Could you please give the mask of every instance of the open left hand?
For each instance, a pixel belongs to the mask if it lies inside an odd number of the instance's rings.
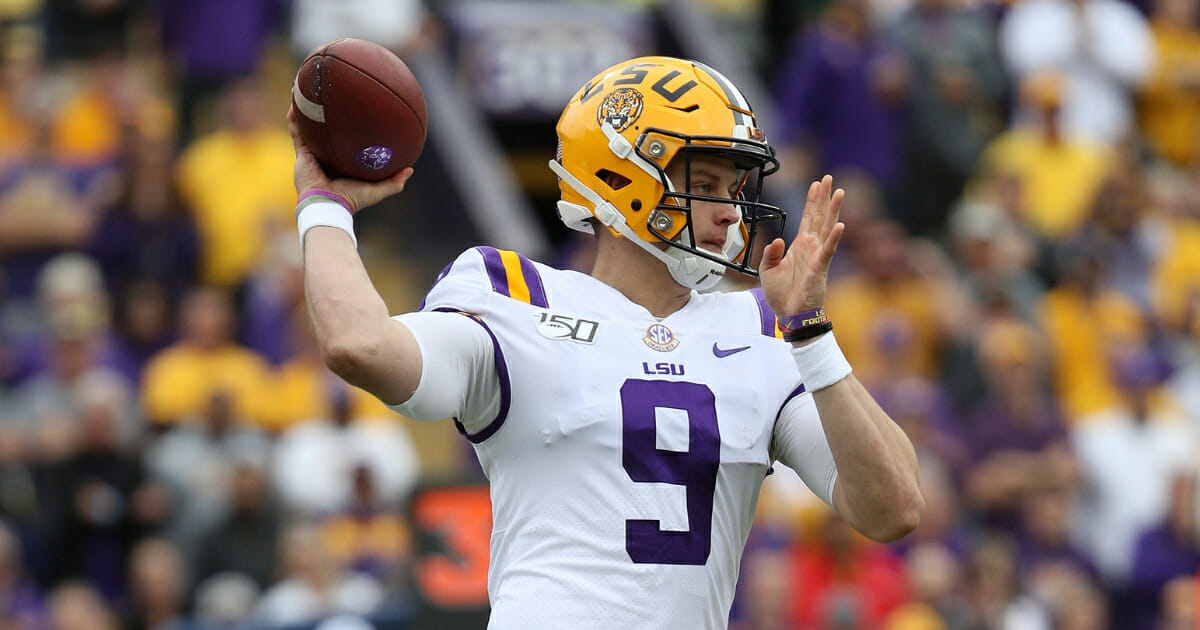
[[[781,318],[823,306],[827,287],[827,277],[829,266],[846,225],[839,221],[840,207],[845,195],[843,189],[832,190],[832,176],[826,174],[822,180],[811,183],[797,233],[790,247],[786,247],[782,239],[778,238],[766,246],[759,269],[759,274],[767,302],[777,316]]]
[[[370,182],[348,178],[330,179],[300,136],[294,109],[290,107],[287,116],[291,136],[296,153],[296,161],[294,169],[294,180],[298,195],[310,190],[319,189],[334,192],[350,203],[352,213],[377,203],[403,190],[406,182],[413,172],[411,167],[406,168],[389,178],[378,182]]]

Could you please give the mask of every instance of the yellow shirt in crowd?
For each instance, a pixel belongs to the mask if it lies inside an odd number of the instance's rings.
[[[377,418],[398,418],[397,414],[376,397],[362,389],[350,386],[331,374],[324,364],[303,358],[299,358],[285,363],[276,369],[272,377],[270,402],[264,427],[274,432],[282,431],[297,423],[315,418],[329,417],[331,405],[331,385],[328,379],[336,379],[335,387],[347,388],[350,401],[350,417],[354,419]]]
[[[936,375],[938,344],[935,293],[925,281],[918,279],[905,280],[888,287],[881,287],[859,276],[830,284],[825,308],[838,327],[838,343],[862,381],[869,382],[887,366],[888,370],[930,376]],[[905,344],[901,356],[897,359],[886,354],[880,344],[881,335],[902,334]]]
[[[1079,226],[1086,217],[1094,195],[1106,177],[1111,162],[1110,151],[1101,146],[1081,141],[1066,141],[1051,145],[1031,130],[1018,128],[1001,134],[986,149],[983,159],[985,169],[1017,176],[1022,184],[1023,220],[1038,233],[1051,239],[1058,240]]]
[[[1153,74],[1143,90],[1139,103],[1139,124],[1149,142],[1165,157],[1176,164],[1185,165],[1193,162],[1200,147],[1200,33],[1192,29],[1165,23],[1154,23],[1153,32],[1157,54],[1157,63]]]
[[[1135,301],[1115,291],[1106,291],[1089,300],[1078,292],[1067,288],[1058,288],[1046,292],[1041,305],[1041,319],[1049,341],[1056,389],[1068,418],[1073,421],[1090,414],[1120,404],[1121,399],[1111,376],[1108,349],[1141,341],[1146,333],[1142,312]]]
[[[290,138],[285,130],[270,128],[240,136],[228,131],[219,131],[198,140],[181,155],[178,174],[182,194],[196,221],[202,240],[201,274],[203,282],[231,288],[242,283],[255,267],[270,235],[281,230],[293,230],[296,195],[292,174],[295,158]]]
[[[1184,326],[1189,300],[1200,293],[1200,222],[1179,220],[1172,222],[1165,232],[1169,241],[1165,243],[1152,273],[1152,285],[1156,314],[1169,325]]]
[[[269,384],[267,363],[251,350],[231,344],[215,350],[206,350],[186,344],[180,344],[156,354],[146,365],[142,380],[142,397],[143,409],[150,421],[160,424],[171,424],[187,420],[206,411],[214,395],[225,394],[231,396],[234,418],[247,419],[259,425],[268,414],[266,410],[267,388]]]

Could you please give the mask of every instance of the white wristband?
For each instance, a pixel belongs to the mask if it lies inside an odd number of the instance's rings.
[[[851,373],[852,369],[839,347],[831,331],[820,336],[813,342],[806,345],[792,348],[791,352],[794,360],[801,373],[806,389],[812,393],[830,386],[843,379]]]
[[[296,218],[301,247],[303,249],[305,233],[313,227],[322,226],[333,227],[345,231],[350,237],[356,248],[357,240],[354,233],[353,216],[346,208],[334,201],[322,197],[314,196],[301,201],[296,210]]]

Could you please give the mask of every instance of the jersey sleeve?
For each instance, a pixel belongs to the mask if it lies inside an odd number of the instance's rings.
[[[473,442],[481,442],[501,427],[507,417],[511,388],[501,340],[497,337],[494,307],[498,299],[513,299],[540,306],[546,306],[546,293],[539,274],[529,260],[513,252],[480,245],[467,250],[442,270],[416,312],[397,317],[413,331],[421,350],[422,376],[417,390],[409,400],[393,409],[412,417],[425,419],[454,418],[457,429]]]
[[[796,471],[810,490],[829,505],[833,506],[833,491],[837,476],[837,469],[812,395],[801,384],[784,403],[777,418],[771,444],[771,456]]]
[[[454,418],[460,430],[469,436],[483,431],[506,411],[503,382],[497,368],[497,350],[492,335],[475,317],[456,312],[417,312],[394,317],[411,331],[419,346],[422,359],[421,375],[417,388],[408,400],[398,405],[388,405],[395,411],[417,420],[433,420]]]

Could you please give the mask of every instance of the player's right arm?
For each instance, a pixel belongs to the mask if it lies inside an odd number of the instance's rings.
[[[373,286],[358,254],[351,233],[338,227],[318,226],[308,229],[302,236],[306,304],[321,354],[326,364],[343,379],[374,394],[387,404],[398,404],[409,399],[420,382],[422,359],[419,346],[411,331],[402,323],[391,318],[385,303]],[[297,192],[303,197],[307,192],[319,190],[335,193],[347,201],[349,213],[374,204],[402,190],[413,169],[407,168],[389,179],[375,183],[345,179],[330,180],[300,137],[293,110],[288,111],[288,122],[296,153],[294,176]]]
[[[401,322],[390,318],[386,305],[371,283],[350,237],[340,229],[320,226],[309,229],[304,238],[305,293],[308,311],[321,354],[327,366],[347,382],[372,393],[388,404],[400,404],[410,398],[420,381],[422,362],[420,348],[411,331]]]

